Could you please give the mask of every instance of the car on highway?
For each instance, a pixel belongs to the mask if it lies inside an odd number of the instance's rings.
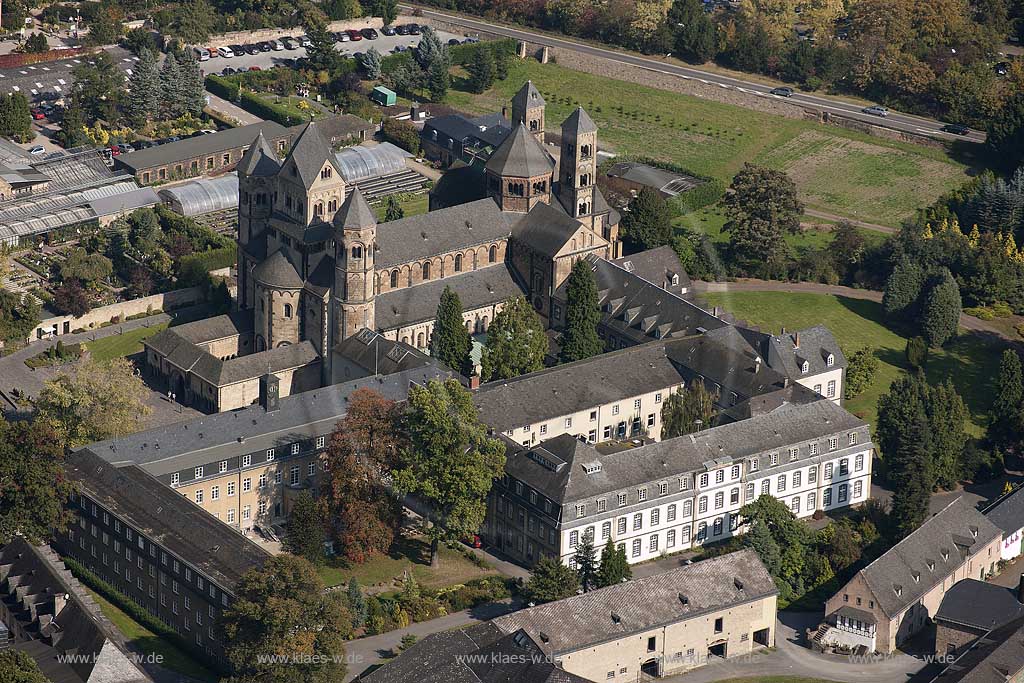
[[[216,49],[220,57],[229,58],[233,57],[234,53],[232,49],[227,46],[222,46]]]
[[[964,136],[970,134],[970,130],[968,127],[961,124],[948,124],[943,126],[941,130],[952,134]]]
[[[379,36],[378,32],[372,28],[365,28],[360,31],[363,38],[370,40],[376,40]]]
[[[41,155],[45,154],[45,148],[41,145],[36,145],[28,150],[31,155]]]
[[[777,96],[784,97],[791,97],[794,93],[794,89],[787,87],[778,87],[770,90],[770,94]]]
[[[407,25],[407,28],[409,35],[420,35],[421,33],[422,27],[415,23],[411,23]]]
[[[382,26],[381,33],[386,36],[391,36],[396,35],[396,31],[395,27],[389,25],[387,26]]]
[[[888,117],[889,111],[886,107],[874,105],[862,109],[862,112],[868,114],[875,116],[884,117]]]
[[[364,38],[363,37],[359,30],[352,29],[352,30],[347,31],[351,41],[355,42],[360,41]]]

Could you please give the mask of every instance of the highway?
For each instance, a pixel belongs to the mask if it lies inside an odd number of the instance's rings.
[[[515,28],[417,6],[399,5],[406,12],[418,11],[426,18],[432,18],[461,26],[470,31],[486,32],[506,36],[533,44],[571,50],[685,79],[765,97],[774,98],[820,113],[825,112],[879,126],[947,141],[960,140],[981,143],[986,139],[984,133],[972,130],[968,135],[962,136],[943,131],[944,122],[891,110],[886,118],[864,113],[863,106],[819,95],[796,92],[789,98],[769,94],[773,86],[731,77],[689,66],[681,66],[659,59],[593,45],[520,28]]]

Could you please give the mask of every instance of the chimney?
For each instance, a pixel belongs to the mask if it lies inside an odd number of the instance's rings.
[[[469,376],[469,389],[472,391],[479,389],[480,383],[480,376],[475,373]]]
[[[1016,593],[1016,595],[1018,602],[1024,604],[1024,572],[1020,576]]]
[[[508,107],[504,104],[501,109],[501,114],[503,119],[508,119]]]
[[[759,371],[761,366],[761,360],[760,356],[756,356],[758,357],[755,357],[755,366],[754,371],[756,375]]]
[[[799,349],[800,347],[800,334],[798,330],[794,335],[794,349]]]
[[[62,592],[54,596],[54,607],[53,616],[55,617],[59,615],[66,605],[69,597],[67,593]]]

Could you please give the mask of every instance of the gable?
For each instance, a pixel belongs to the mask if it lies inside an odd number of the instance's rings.
[[[607,246],[607,241],[591,230],[580,224],[579,228],[567,237],[565,241],[555,254],[556,259],[572,255],[577,254],[582,250],[594,250],[601,249]]]

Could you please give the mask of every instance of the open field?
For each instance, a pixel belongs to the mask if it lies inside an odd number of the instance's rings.
[[[87,588],[103,613],[123,634],[130,644],[143,653],[160,655],[163,667],[197,680],[214,682],[218,680],[218,675],[189,655],[155,634],[137,622],[129,615],[94,591]]]
[[[673,222],[675,226],[708,235],[716,246],[720,245],[724,247],[729,241],[729,234],[722,232],[726,219],[724,209],[720,206],[713,206],[677,217]],[[794,252],[802,248],[812,248],[819,249],[829,244],[832,238],[827,222],[815,218],[807,217],[805,222],[822,224],[827,229],[808,229],[796,234],[785,234],[785,241]],[[884,241],[885,235],[875,230],[857,228],[869,244]]]
[[[338,561],[331,561],[327,565],[319,567],[320,574],[327,586],[346,584],[353,575],[364,588],[378,587],[378,592],[397,589],[406,571],[410,571],[419,584],[431,588],[446,587],[484,576],[498,574],[495,570],[479,568],[460,553],[442,545],[439,552],[439,565],[436,569],[430,566],[429,544],[421,538],[397,538],[389,555],[375,558],[361,565],[346,566]]]
[[[773,292],[727,292],[703,295],[710,304],[719,306],[765,331],[777,331],[780,326],[795,330],[822,323],[828,327],[840,342],[847,356],[864,347],[872,347],[881,362],[872,384],[864,393],[844,403],[847,409],[874,425],[876,419],[878,398],[888,391],[890,384],[907,369],[904,356],[906,338],[883,325],[882,309],[879,303],[824,294]],[[991,403],[991,381],[997,374],[1000,355],[1004,342],[977,334],[963,332],[942,350],[931,350],[926,371],[929,381],[939,382],[951,379],[970,410],[972,418],[969,430],[976,435],[981,434]]]
[[[966,168],[941,150],[877,138],[844,129],[776,116],[620,81],[612,81],[552,64],[513,60],[508,78],[480,96],[453,88],[446,102],[455,107],[477,113],[497,112],[528,79],[532,79],[547,101],[546,123],[549,130],[557,130],[561,121],[578,105],[584,106],[600,128],[601,147],[617,153],[634,154],[670,161],[696,172],[729,181],[745,162],[760,163],[787,171],[797,183],[802,197],[809,207],[895,228],[917,208],[928,205],[941,194],[967,181]],[[454,87],[463,87],[464,80],[455,75]]]
[[[105,337],[85,343],[95,360],[110,360],[114,358],[123,357],[142,351],[142,340],[152,336],[167,328],[167,323],[131,330],[122,334]]]

